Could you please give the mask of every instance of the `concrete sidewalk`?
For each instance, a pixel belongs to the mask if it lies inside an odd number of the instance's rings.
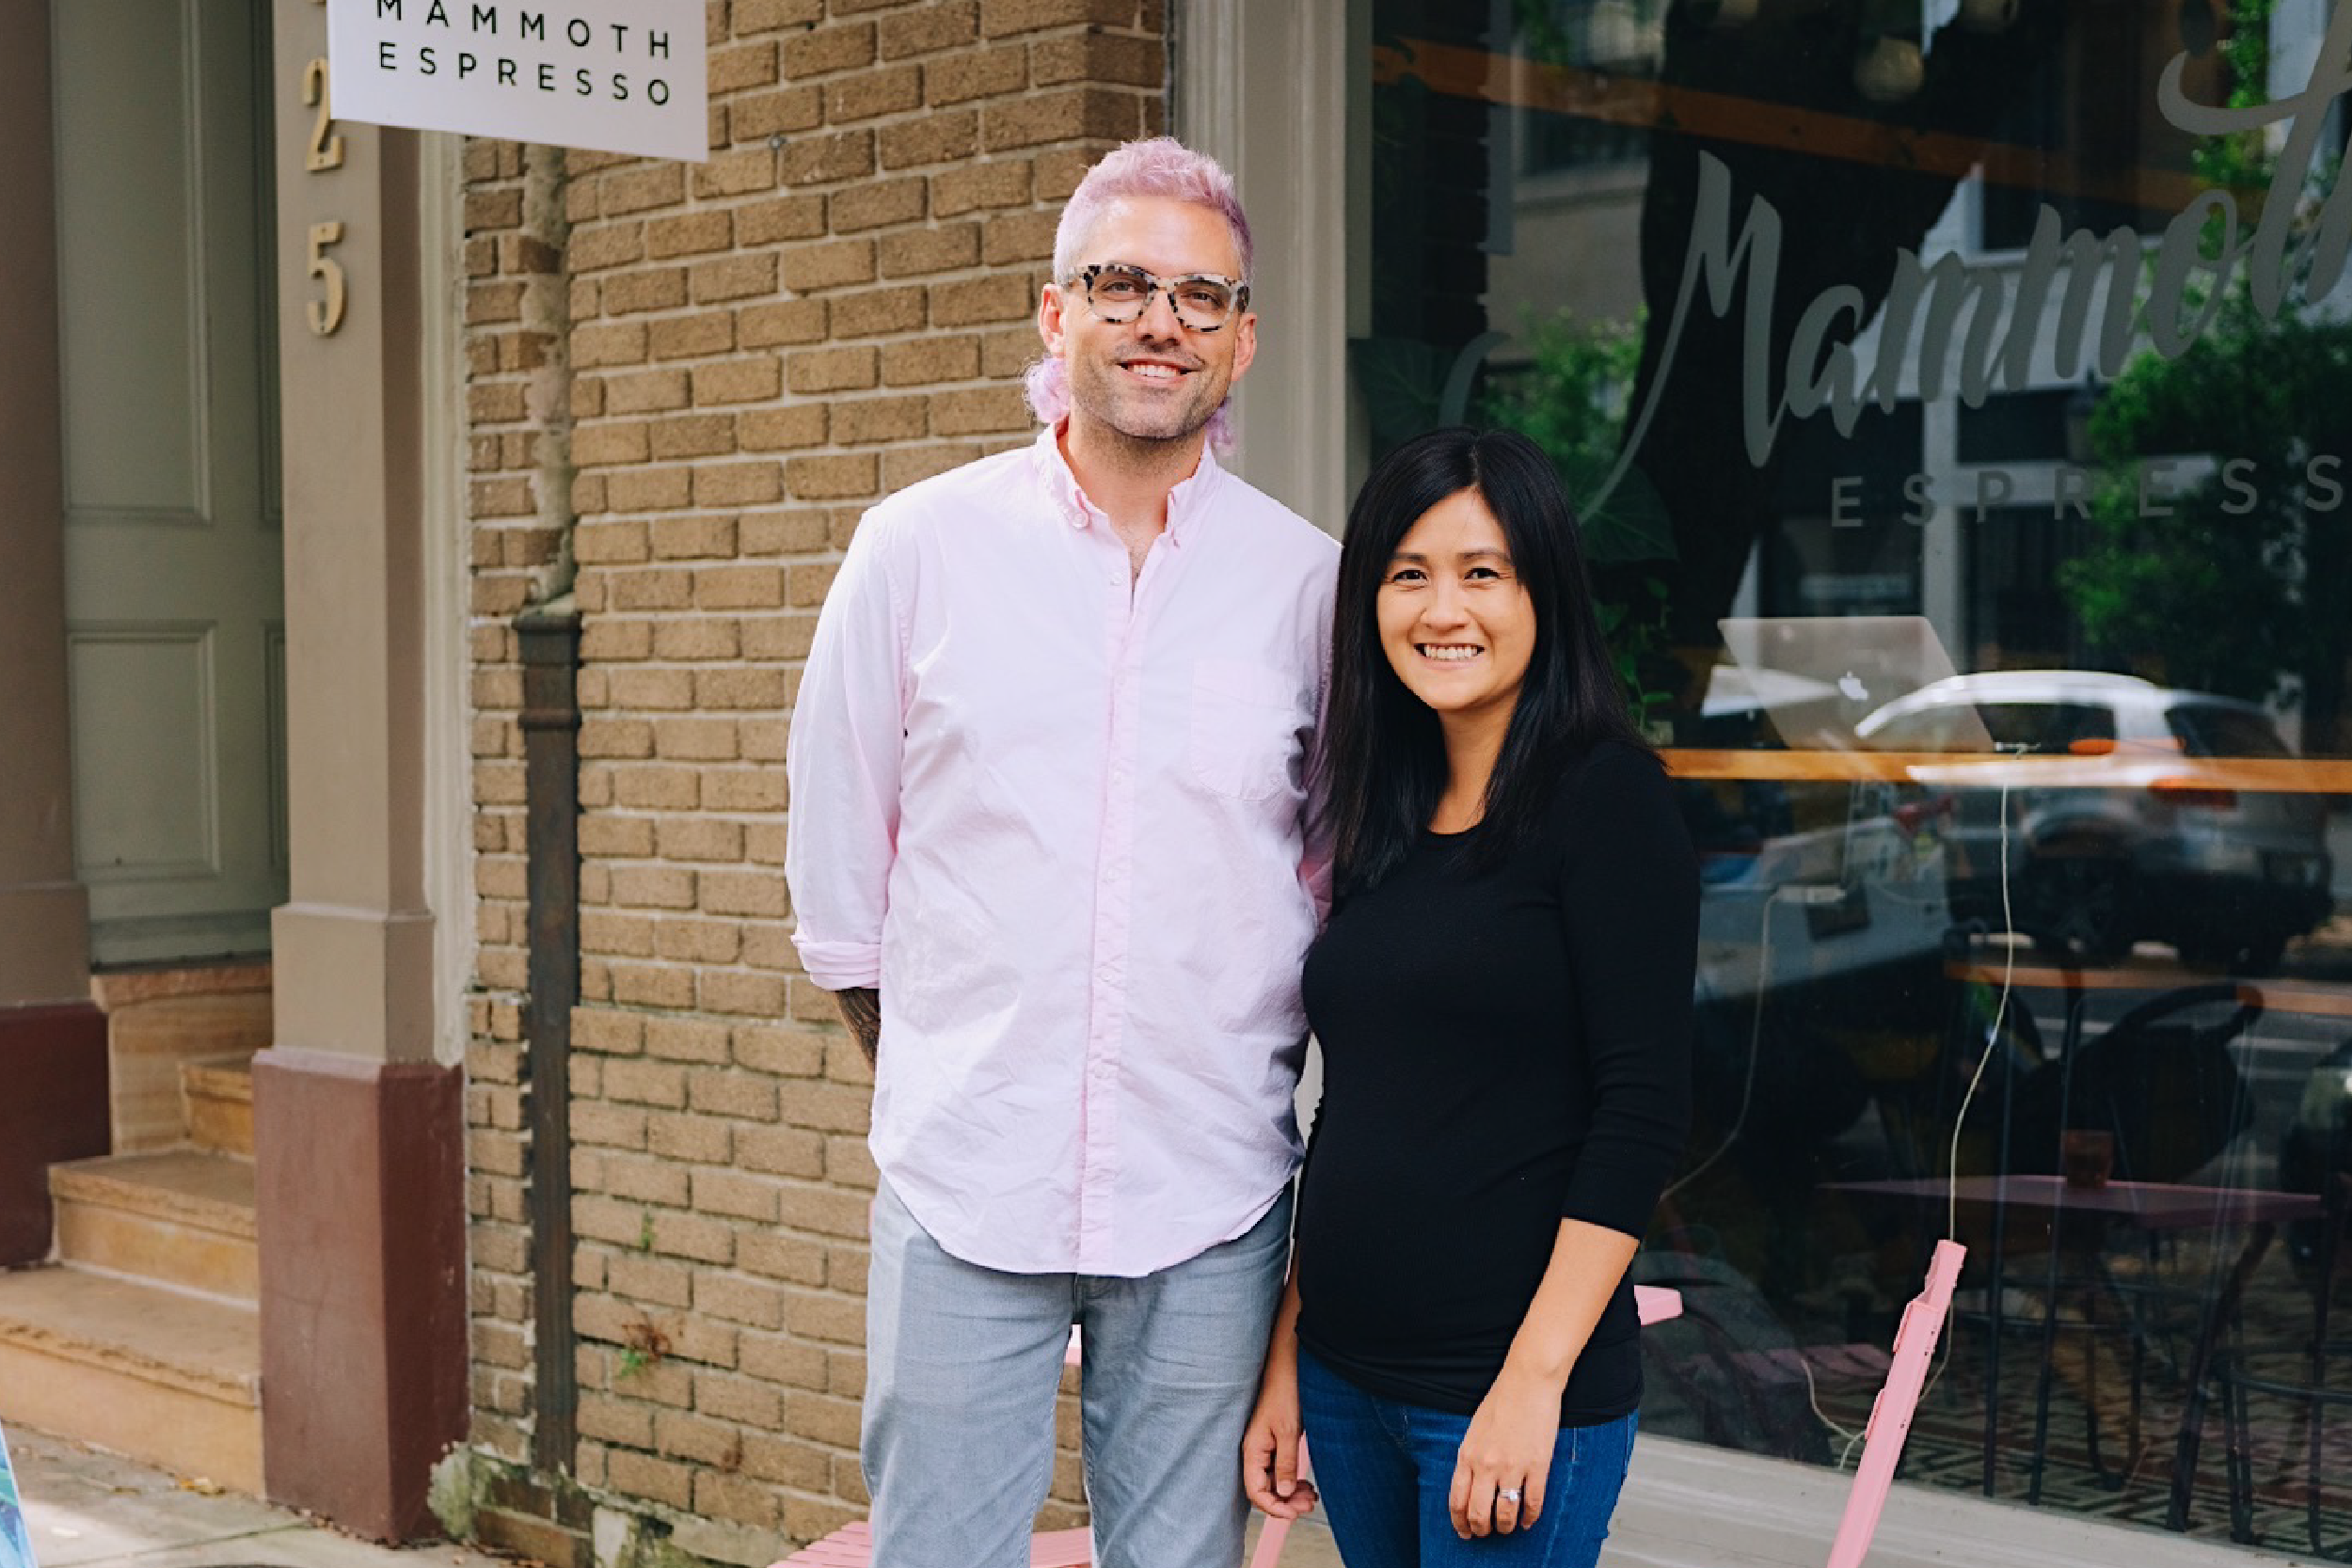
[[[7,1432],[38,1568],[501,1568],[510,1560],[447,1542],[405,1548],[389,1548],[355,1539],[287,1510],[182,1481],[163,1471],[21,1427]],[[1328,1530],[1311,1517],[1295,1528],[1282,1555],[1281,1568],[1341,1568]]]
[[[444,1543],[407,1549],[386,1548],[340,1533],[288,1510],[181,1481],[163,1471],[21,1427],[6,1433],[38,1568],[222,1568],[230,1564],[300,1568],[497,1568],[498,1560],[479,1551]]]

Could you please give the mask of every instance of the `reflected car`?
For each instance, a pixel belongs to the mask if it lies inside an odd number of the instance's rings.
[[[1948,677],[1883,705],[1858,723],[1855,735],[1873,751],[1953,754],[1953,763],[1912,768],[1920,803],[1947,817],[1949,891],[1955,915],[2002,928],[2005,810],[2008,925],[2055,955],[2091,962],[2119,958],[2142,938],[2172,943],[2185,961],[2255,974],[2275,969],[2288,942],[2314,928],[2332,913],[2326,795],[2246,789],[2230,761],[2285,759],[2294,755],[2263,708],[2235,699],[2160,687],[2137,677],[2090,672],[2021,670]],[[1985,754],[1986,736],[2002,759]]]

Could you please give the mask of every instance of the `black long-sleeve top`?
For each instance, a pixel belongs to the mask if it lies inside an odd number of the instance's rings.
[[[1305,963],[1304,1002],[1325,1055],[1325,1086],[1301,1187],[1296,1225],[1300,1341],[1336,1372],[1378,1395],[1438,1409],[1472,1414],[1492,1385],[1547,1269],[1564,1216],[1642,1236],[1687,1134],[1698,890],[1695,857],[1660,767],[1629,747],[1607,742],[1568,768],[1537,832],[1493,872],[1473,875],[1464,861],[1469,836],[1429,833],[1376,888],[1343,901]],[[1612,1420],[1638,1406],[1642,1379],[1630,1286],[1621,1278],[1563,1393],[1564,1426]]]

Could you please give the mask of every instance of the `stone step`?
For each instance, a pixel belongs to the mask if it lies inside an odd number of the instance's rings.
[[[221,1153],[184,1149],[161,1153],[109,1156],[50,1167],[59,1259],[249,1306],[258,1301],[258,1252],[255,1237],[254,1169],[250,1162]]]
[[[181,1071],[189,1141],[198,1148],[249,1158],[253,1156],[252,1078],[249,1058],[215,1063],[188,1062]]]
[[[0,1274],[0,1426],[21,1425],[102,1446],[187,1477],[200,1477],[230,1489],[259,1496],[262,1490],[258,1312],[65,1265]]]
[[[174,1148],[187,1141],[181,1070],[190,1060],[215,1064],[247,1059],[269,1044],[272,1035],[272,998],[268,991],[168,997],[127,1003],[108,1013],[114,1148],[120,1154]]]

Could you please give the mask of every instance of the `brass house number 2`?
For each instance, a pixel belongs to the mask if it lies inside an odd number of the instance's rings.
[[[348,301],[345,269],[326,252],[344,238],[344,225],[338,219],[311,223],[308,229],[308,273],[323,289],[323,297],[311,297],[306,309],[310,330],[321,337],[333,335],[342,324]],[[303,105],[315,111],[304,164],[308,174],[321,174],[342,167],[344,162],[344,137],[334,129],[328,63],[325,57],[312,57],[305,65],[301,81]]]

